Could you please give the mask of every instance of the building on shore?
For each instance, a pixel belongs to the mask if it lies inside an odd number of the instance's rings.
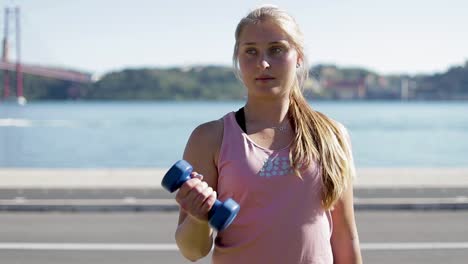
[[[334,99],[347,100],[362,99],[366,99],[367,89],[366,83],[364,79],[358,80],[323,80],[322,83],[323,86]]]

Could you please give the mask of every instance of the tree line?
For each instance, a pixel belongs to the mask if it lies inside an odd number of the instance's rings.
[[[219,66],[195,66],[191,67],[125,69],[105,74],[98,80],[88,84],[82,84],[24,74],[24,96],[29,100],[68,100],[72,99],[89,100],[237,100],[245,97],[245,89],[235,75],[231,67]],[[468,60],[464,65],[454,66],[442,73],[412,76],[408,75],[381,75],[375,72],[361,68],[343,68],[333,65],[316,65],[310,68],[311,79],[306,85],[308,98],[317,99],[336,99],[331,91],[335,88],[323,83],[334,83],[351,86],[355,83],[366,86],[367,91],[363,99],[401,99],[403,87],[409,88],[408,99],[432,100],[463,99],[468,100]],[[1,84],[2,86],[4,75],[0,73]],[[13,77],[10,83],[14,84]]]

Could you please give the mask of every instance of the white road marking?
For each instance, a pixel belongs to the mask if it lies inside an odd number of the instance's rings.
[[[176,244],[166,243],[85,243],[0,243],[0,250],[48,250],[93,251],[93,250],[98,251],[174,251],[178,250]],[[424,242],[418,243],[405,242],[401,243],[361,243],[361,249],[365,251],[374,250],[380,250],[384,251],[393,250],[419,250],[442,249],[468,249],[468,242]]]
[[[361,244],[361,249],[364,250],[419,250],[440,249],[468,249],[468,242],[418,242],[414,243],[408,242],[403,243],[365,243]]]
[[[0,250],[70,250],[75,251],[79,250],[116,251],[173,251],[177,250],[176,244],[163,243],[159,244],[139,244],[133,243],[129,244],[119,243],[0,243]]]

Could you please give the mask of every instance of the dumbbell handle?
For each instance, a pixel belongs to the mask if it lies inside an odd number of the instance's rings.
[[[188,162],[181,160],[168,171],[163,179],[162,185],[171,193],[177,190],[187,181],[191,178],[191,174],[193,170],[192,166]],[[211,218],[215,210],[222,204],[217,198],[214,204],[208,213],[208,217]],[[170,183],[171,177],[175,177],[172,175],[181,175],[176,182]]]
[[[214,228],[218,230],[222,230],[228,226],[236,216],[239,210],[239,206],[233,199],[228,199],[223,203],[217,199],[208,214],[209,222]],[[184,160],[178,160],[170,169],[163,178],[162,182],[162,186],[171,193],[175,191],[181,187],[187,180],[191,179],[191,174],[193,170],[192,166],[188,162]]]

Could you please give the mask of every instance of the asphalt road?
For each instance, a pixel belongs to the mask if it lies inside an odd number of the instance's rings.
[[[0,263],[19,264],[59,264],[97,263],[104,264],[137,263],[163,263],[167,264],[188,263],[180,255],[174,245],[173,232],[176,224],[177,214],[173,212],[129,213],[14,213],[2,212],[0,216]],[[356,216],[360,237],[364,262],[384,264],[395,263],[427,263],[431,264],[448,263],[466,263],[468,256],[468,211],[358,211]],[[210,263],[208,257],[196,263]]]

